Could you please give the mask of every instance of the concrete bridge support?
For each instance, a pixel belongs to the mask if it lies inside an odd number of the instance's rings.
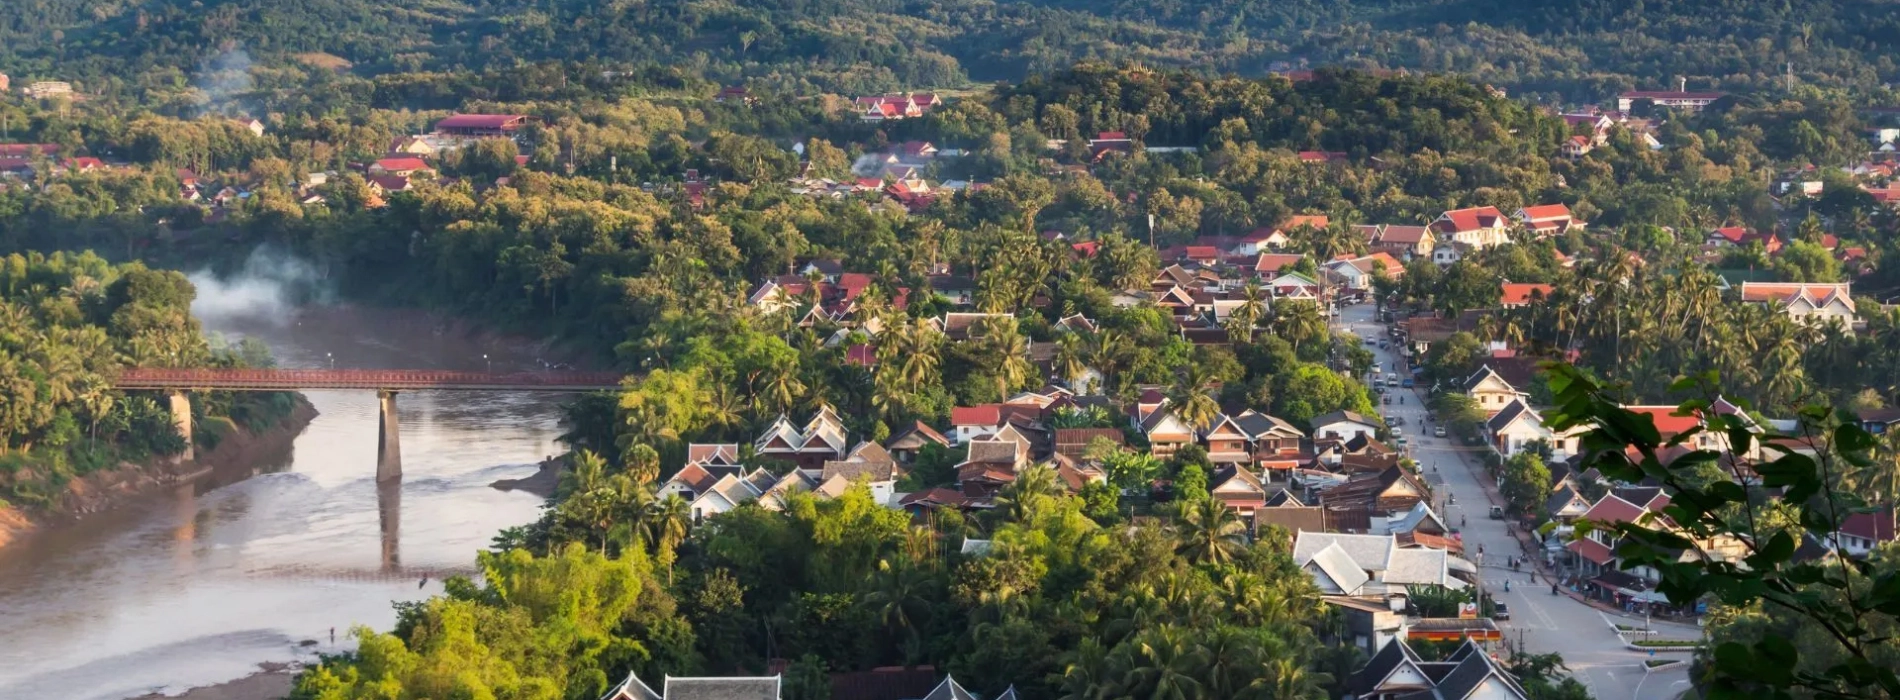
[[[396,390],[378,390],[380,420],[379,425],[377,463],[377,481],[382,482],[401,480],[402,474],[399,434],[399,421],[397,411]]]
[[[379,518],[381,541],[381,572],[392,573],[400,572],[402,568],[400,554],[401,486],[400,480],[390,480],[377,483]]]
[[[179,435],[183,438],[185,447],[179,458],[187,461],[195,459],[195,451],[193,443],[193,434],[192,411],[188,395],[184,390],[175,389],[167,392],[168,402],[174,425]]]

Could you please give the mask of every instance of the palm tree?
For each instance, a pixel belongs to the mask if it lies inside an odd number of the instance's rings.
[[[1082,639],[1076,648],[1064,656],[1062,673],[1059,688],[1061,692],[1058,700],[1104,700],[1118,696],[1114,660],[1099,639],[1087,637]]]
[[[1089,364],[1103,374],[1104,394],[1127,361],[1130,349],[1127,337],[1117,330],[1105,330],[1087,335],[1088,357]]]
[[[1043,465],[1028,467],[1017,475],[1016,480],[1003,489],[994,500],[1000,511],[1008,514],[1010,519],[1017,522],[1027,522],[1039,511],[1042,504],[1048,499],[1058,496],[1061,492],[1054,469]]]
[[[1197,431],[1203,431],[1210,427],[1220,415],[1220,406],[1208,392],[1208,388],[1213,382],[1209,371],[1201,363],[1189,363],[1177,377],[1177,381],[1169,396],[1170,409],[1176,417],[1187,423]]]
[[[1272,660],[1267,666],[1265,675],[1261,680],[1266,687],[1263,696],[1277,700],[1319,700],[1326,697],[1326,687],[1334,681],[1330,674],[1309,671],[1299,659],[1291,655],[1283,655]]]
[[[998,389],[998,401],[1007,399],[1012,388],[1020,386],[1027,381],[1034,369],[1028,360],[1028,339],[1016,330],[1014,319],[988,319],[984,324],[990,326],[983,339],[986,352],[985,361]]]
[[[1900,498],[1900,430],[1890,430],[1883,435],[1872,461],[1864,467],[1855,468],[1848,473],[1847,481],[1854,490],[1860,493],[1866,502],[1874,504],[1893,504]]]
[[[799,378],[799,367],[797,362],[789,357],[779,357],[767,366],[754,372],[752,379],[755,393],[759,395],[769,410],[780,412],[789,410],[806,390],[806,386]]]
[[[1055,357],[1055,369],[1061,376],[1060,378],[1078,393],[1086,393],[1086,387],[1075,386],[1089,369],[1085,357],[1086,350],[1080,337],[1075,333],[1064,333],[1057,338],[1057,351]]]
[[[921,652],[921,638],[916,621],[919,615],[928,611],[928,602],[924,588],[927,583],[925,577],[919,576],[907,565],[893,566],[887,561],[879,561],[878,587],[866,595],[863,601],[889,630],[906,637],[907,661],[916,658]]]
[[[1241,291],[1240,300],[1241,304],[1233,310],[1228,327],[1230,339],[1242,343],[1251,343],[1255,328],[1267,311],[1267,293],[1256,281],[1249,281]]]
[[[1124,663],[1127,669],[1121,684],[1124,697],[1144,697],[1150,700],[1192,700],[1201,696],[1204,665],[1200,648],[1187,639],[1187,635],[1178,628],[1168,625],[1143,632],[1128,644]]]
[[[1232,560],[1242,546],[1245,527],[1233,511],[1220,501],[1211,498],[1185,505],[1178,526],[1179,545],[1177,549],[1191,561],[1219,566]]]
[[[658,560],[667,567],[669,586],[672,582],[672,565],[676,558],[675,553],[676,547],[685,540],[692,523],[689,504],[675,492],[665,498],[651,502],[643,520],[644,538]]]
[[[1280,327],[1280,333],[1288,339],[1296,353],[1301,345],[1306,341],[1321,337],[1325,331],[1325,319],[1321,315],[1316,300],[1275,304],[1276,320]]]

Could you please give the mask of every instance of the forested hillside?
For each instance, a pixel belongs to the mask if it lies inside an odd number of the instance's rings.
[[[710,0],[392,0],[33,0],[0,5],[0,68],[18,77],[77,79],[89,93],[141,95],[183,91],[205,67],[229,63],[235,50],[270,66],[347,67],[357,75],[508,67],[541,60],[597,62],[602,71],[662,65],[724,81],[750,80],[847,92],[1017,79],[1086,59],[1129,60],[1243,74],[1330,64],[1463,72],[1514,90],[1593,101],[1622,88],[1673,86],[1680,76],[1697,88],[1761,90],[1780,86],[1786,63],[1806,83],[1877,91],[1900,72],[1890,55],[1900,39],[1900,20],[1879,0],[1671,0],[1643,3],[1600,0],[1530,3],[1503,0],[1360,0],[1356,2],[1237,0],[947,2],[943,0],[769,0],[737,4]],[[199,88],[242,90],[249,85],[207,85],[200,76]]]

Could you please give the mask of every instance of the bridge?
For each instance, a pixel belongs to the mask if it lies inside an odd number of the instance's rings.
[[[378,393],[380,414],[377,477],[379,481],[393,481],[401,478],[401,465],[396,396],[401,391],[489,391],[588,392],[617,390],[624,375],[613,373],[558,371],[501,373],[422,370],[300,369],[128,368],[113,378],[113,386],[120,389],[161,391],[167,394],[174,423],[186,442],[185,459],[192,459],[192,422],[188,391],[284,391],[338,389],[374,390]]]

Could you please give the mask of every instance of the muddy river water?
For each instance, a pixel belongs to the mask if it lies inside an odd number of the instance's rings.
[[[249,675],[264,661],[310,660],[316,651],[339,649],[353,623],[386,629],[395,621],[391,601],[419,599],[441,591],[440,576],[470,570],[475,554],[502,528],[530,522],[539,511],[539,496],[492,489],[492,481],[533,474],[535,462],[556,451],[560,395],[418,392],[398,397],[405,477],[397,488],[379,488],[375,480],[377,403],[371,391],[306,391],[320,415],[280,454],[0,548],[0,697],[9,700],[116,700],[152,692],[172,693]],[[263,339],[284,367],[407,368],[513,371],[540,366],[534,347],[470,337],[413,314],[325,309],[300,311],[287,321],[207,320],[211,330]]]

